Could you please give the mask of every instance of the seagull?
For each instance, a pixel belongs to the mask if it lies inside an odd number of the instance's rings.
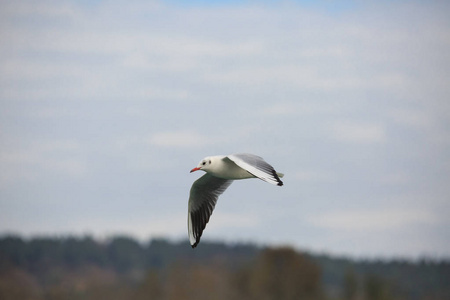
[[[191,187],[188,206],[188,233],[191,246],[195,248],[200,241],[202,233],[208,222],[216,204],[218,198],[230,185],[235,180],[253,178],[258,178],[262,180],[275,185],[282,186],[283,182],[280,180],[284,175],[275,171],[273,167],[262,158],[252,154],[240,153],[224,156],[222,155],[206,157],[194,168],[190,172],[201,170],[207,172],[203,176],[196,180]]]

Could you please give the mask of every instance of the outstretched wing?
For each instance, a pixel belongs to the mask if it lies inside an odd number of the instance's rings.
[[[227,155],[227,158],[234,162],[237,165],[260,179],[273,184],[281,186],[284,184],[280,179],[279,176],[272,166],[269,164],[262,158],[252,154],[240,153],[238,154]]]
[[[228,187],[232,182],[232,180],[221,179],[208,174],[205,174],[194,182],[191,188],[190,193],[188,207],[188,231],[190,242],[192,247],[195,248],[199,242],[203,231],[207,224],[216,204],[218,198]]]

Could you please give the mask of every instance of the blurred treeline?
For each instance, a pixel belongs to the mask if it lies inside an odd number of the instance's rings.
[[[132,300],[149,299],[160,300],[183,299],[238,299],[265,300],[274,299],[367,300],[412,299],[429,300],[450,299],[450,262],[433,260],[409,261],[360,261],[299,252],[289,247],[275,248],[266,248],[243,244],[229,245],[204,241],[195,249],[191,249],[188,242],[171,242],[157,238],[144,245],[128,237],[117,237],[101,242],[89,237],[43,238],[23,239],[19,237],[7,236],[0,238],[0,300],[31,299],[128,299]]]

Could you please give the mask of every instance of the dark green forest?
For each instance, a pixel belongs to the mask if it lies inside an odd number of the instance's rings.
[[[450,261],[423,259],[418,261],[398,260],[355,260],[303,252],[289,247],[262,247],[249,244],[228,244],[203,241],[195,250],[186,242],[172,242],[162,239],[154,239],[145,244],[128,237],[114,237],[102,242],[91,237],[45,237],[26,239],[16,236],[2,236],[0,240],[0,300],[25,299],[152,299],[156,300],[181,299],[261,299],[312,299],[380,300],[399,299],[425,300],[450,299]]]

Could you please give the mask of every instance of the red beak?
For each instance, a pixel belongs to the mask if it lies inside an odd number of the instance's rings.
[[[195,168],[194,168],[189,172],[191,173],[195,171],[197,171],[201,169],[197,167]]]

